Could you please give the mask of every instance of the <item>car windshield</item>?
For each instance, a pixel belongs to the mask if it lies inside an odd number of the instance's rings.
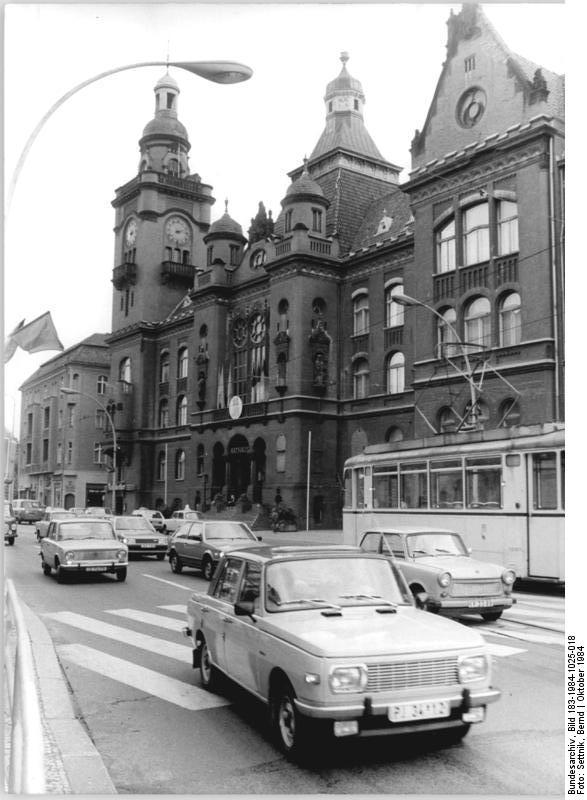
[[[116,538],[111,525],[107,522],[88,522],[76,521],[69,524],[62,524],[59,528],[57,537],[60,541],[67,540],[98,539],[108,540]]]
[[[450,533],[419,533],[408,535],[407,540],[408,554],[412,557],[416,558],[428,556],[441,556],[445,555],[460,556],[467,556],[468,552],[461,538],[458,534]]]
[[[142,517],[124,517],[120,518],[116,518],[116,528],[118,531],[127,530],[144,530],[152,532],[152,527],[146,519]]]
[[[387,559],[357,556],[343,558],[327,557],[293,560],[269,564],[266,569],[265,598],[266,609],[271,612],[280,612],[313,608],[341,608],[345,606],[370,605],[412,605],[412,600],[405,582],[400,578],[394,565]]]
[[[212,540],[229,539],[234,540],[257,541],[256,538],[248,528],[243,523],[224,521],[226,522],[217,522],[205,523],[205,531],[204,538],[207,540]]]
[[[198,512],[192,511],[194,512],[184,512],[183,517],[186,520],[197,520],[201,517],[200,516]]]
[[[50,518],[52,521],[64,519],[68,519],[73,515],[69,512],[53,512],[50,514]]]

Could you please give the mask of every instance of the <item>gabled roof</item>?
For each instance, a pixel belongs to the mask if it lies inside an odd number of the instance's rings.
[[[409,196],[397,189],[381,197],[374,201],[366,211],[361,224],[354,237],[351,248],[353,252],[376,245],[382,242],[399,237],[403,234],[411,235],[413,231],[413,219],[409,203]]]

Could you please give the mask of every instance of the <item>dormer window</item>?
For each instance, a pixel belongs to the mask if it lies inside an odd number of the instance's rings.
[[[253,269],[255,269],[261,266],[265,263],[266,257],[265,251],[261,249],[256,251],[253,256],[251,261],[251,265]]]

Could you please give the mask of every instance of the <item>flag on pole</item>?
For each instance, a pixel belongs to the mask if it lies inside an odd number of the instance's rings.
[[[5,343],[5,363],[7,363],[14,354],[17,348],[20,347],[27,352],[34,353],[47,350],[65,350],[60,341],[49,310],[31,322],[25,325],[23,320],[12,332]]]

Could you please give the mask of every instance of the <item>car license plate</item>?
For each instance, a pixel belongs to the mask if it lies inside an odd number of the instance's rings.
[[[391,705],[388,710],[388,717],[391,722],[400,722],[411,721],[421,719],[449,717],[450,713],[450,703],[446,700],[440,700],[438,701],[427,701],[411,703],[404,703]]]
[[[155,548],[156,546],[156,544],[152,543],[154,544],[142,544],[139,546],[143,549],[151,548]]]
[[[101,572],[106,571],[107,567],[103,566],[89,566],[91,567],[86,567],[86,571],[99,572]]]
[[[478,599],[472,600],[467,604],[471,608],[475,608],[488,607],[494,605],[494,599],[482,598],[484,599]]]

